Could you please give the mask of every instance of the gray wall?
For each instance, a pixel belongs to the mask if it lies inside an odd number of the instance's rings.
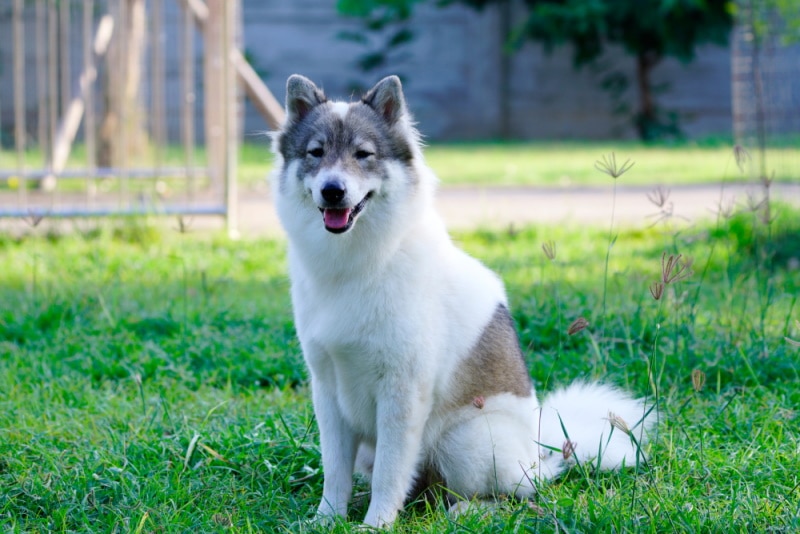
[[[636,135],[628,119],[613,115],[611,97],[599,87],[601,75],[588,68],[577,72],[573,67],[568,49],[558,49],[549,56],[537,45],[530,43],[504,61],[500,14],[497,8],[479,13],[456,5],[445,9],[419,8],[412,23],[417,37],[409,47],[411,57],[389,69],[365,78],[355,67],[355,58],[366,48],[335,38],[342,29],[359,29],[355,22],[338,18],[332,0],[277,0],[269,2],[244,1],[245,45],[259,67],[267,71],[267,83],[279,99],[283,99],[285,77],[296,72],[307,75],[323,86],[330,97],[349,98],[354,82],[367,87],[383,75],[396,71],[406,75],[406,95],[423,134],[432,139],[487,139],[507,135],[514,138],[628,138]],[[658,100],[665,108],[678,112],[685,132],[691,136],[731,133],[731,96],[730,51],[726,48],[710,46],[701,49],[695,62],[685,65],[666,59],[655,71],[655,83],[670,83],[670,89]],[[602,61],[606,66],[634,75],[634,60],[613,49]],[[624,99],[635,108],[636,91],[628,90]],[[248,115],[247,128],[258,129],[258,118]]]
[[[369,87],[384,74],[399,73],[405,76],[407,99],[423,133],[428,139],[553,138],[630,138],[636,135],[628,120],[611,113],[612,103],[607,93],[598,88],[601,75],[591,69],[574,71],[568,49],[560,49],[547,56],[538,45],[529,44],[509,57],[503,53],[502,19],[497,8],[479,13],[457,5],[444,9],[418,7],[412,25],[417,37],[408,48],[410,55],[385,70],[364,76],[355,66],[356,58],[368,49],[336,37],[341,30],[359,30],[358,22],[338,17],[334,0],[243,0],[244,48],[278,99],[283,100],[285,79],[292,73],[303,73],[321,85],[332,98],[355,98],[353,86]],[[729,49],[709,46],[700,51],[695,62],[685,66],[668,59],[656,69],[656,83],[669,82],[671,89],[659,99],[663,107],[679,112],[687,135],[731,134],[731,62]],[[181,99],[178,65],[177,0],[164,1],[168,29],[164,38],[167,55],[167,121],[171,141],[179,142],[179,107]],[[4,1],[0,29],[0,119],[5,132],[13,131],[10,9]],[[615,50],[604,59],[605,66],[633,74],[633,59]],[[254,135],[267,129],[263,121],[248,104],[245,109],[245,135]],[[28,130],[35,136],[36,94],[34,81],[27,82]],[[26,37],[29,77],[33,80],[32,55],[33,41],[32,29]],[[79,27],[74,28],[73,62],[80,62]],[[196,126],[202,128],[202,87],[198,87]],[[197,82],[202,83],[200,45],[197,51]],[[630,90],[624,98],[635,107],[636,93]],[[79,18],[79,1],[75,0],[75,18]],[[149,88],[143,89],[144,98],[149,99]],[[79,64],[70,69],[77,76]]]

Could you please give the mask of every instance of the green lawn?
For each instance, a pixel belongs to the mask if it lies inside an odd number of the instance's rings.
[[[586,141],[564,142],[497,142],[432,144],[425,149],[426,160],[445,186],[538,186],[543,187],[608,186],[608,178],[595,170],[590,164],[614,152],[620,164],[628,158],[635,163],[636,172],[625,176],[628,185],[680,185],[751,179],[758,174],[758,152],[754,150],[741,171],[737,166],[731,142],[709,140],[705,143],[657,144],[646,144],[639,142],[596,142]],[[779,181],[800,181],[800,142],[770,148],[766,154],[768,170]],[[251,143],[243,146],[239,171],[240,179],[246,184],[262,179],[272,166],[266,142],[262,145]]]
[[[553,142],[433,145],[426,152],[427,160],[445,185],[521,185],[551,187],[588,186],[607,185],[608,181],[591,166],[585,163],[599,160],[614,152],[620,164],[629,159],[634,162],[636,171],[626,183],[633,185],[680,185],[748,179],[756,174],[756,161],[750,161],[742,172],[737,168],[731,144],[693,145],[647,145],[637,142],[582,142]],[[800,180],[800,148],[771,148],[767,153],[768,165],[776,171],[775,178],[781,181]]]
[[[607,179],[590,165],[613,151],[622,164],[627,158],[635,162],[636,170],[627,182],[631,185],[677,185],[751,179],[759,174],[760,163],[758,151],[751,150],[751,158],[739,170],[735,161],[732,142],[721,139],[711,139],[699,142],[665,143],[568,141],[496,142],[432,144],[425,150],[427,160],[444,185],[515,186],[523,185],[551,187],[608,185]],[[244,187],[263,181],[273,165],[267,137],[247,138],[241,149],[237,175]],[[778,142],[766,151],[767,173],[779,181],[800,181],[800,140]],[[169,146],[161,155],[163,166],[180,165],[184,162],[184,154],[180,146]],[[0,151],[0,168],[13,169],[17,165],[13,151]],[[30,150],[26,157],[26,167],[31,168],[42,165],[42,156],[37,150]],[[84,147],[77,146],[68,167],[81,167],[85,159]],[[153,164],[154,151],[134,159],[137,166]],[[205,162],[205,151],[198,147],[195,157],[196,165]],[[0,180],[0,189],[7,186]]]
[[[322,493],[318,439],[298,344],[294,338],[282,241],[261,240],[232,242],[223,238],[154,231],[144,221],[106,222],[103,226],[68,236],[32,235],[20,240],[0,236],[0,526],[4,532],[297,532]],[[768,227],[754,213],[741,213],[715,224],[675,232],[666,227],[615,230],[610,248],[608,231],[577,227],[534,227],[512,232],[478,231],[456,235],[457,241],[504,277],[533,379],[541,392],[580,377],[606,380],[658,401],[660,422],[645,469],[612,474],[577,469],[543,488],[535,503],[506,503],[493,514],[449,518],[438,503],[407,509],[396,526],[396,532],[794,532],[800,528],[800,351],[791,341],[800,339],[800,269],[800,212],[776,207]],[[690,278],[668,284],[657,302],[648,288],[659,279],[663,252],[693,258]],[[585,331],[568,337],[567,326],[581,315],[591,324]],[[363,518],[366,499],[357,497],[351,519]],[[553,240],[557,257],[548,261],[540,245]],[[342,524],[334,531],[355,533],[355,524]]]

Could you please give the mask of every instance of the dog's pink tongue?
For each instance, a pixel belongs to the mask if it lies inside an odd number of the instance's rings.
[[[326,227],[336,229],[344,228],[348,223],[351,209],[347,208],[343,209],[334,209],[330,208],[324,210],[323,213],[324,222]]]

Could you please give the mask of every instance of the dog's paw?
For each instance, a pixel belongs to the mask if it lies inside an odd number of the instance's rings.
[[[478,499],[469,500],[459,499],[447,509],[448,515],[454,518],[464,515],[468,515],[477,514],[481,516],[487,516],[492,514],[499,508],[500,504],[496,500]]]
[[[291,533],[305,534],[328,533],[335,531],[335,527],[346,524],[346,520],[341,517],[317,513],[312,517],[296,521],[291,524],[290,529]]]
[[[367,513],[363,523],[363,527],[377,531],[390,528],[394,522],[397,516],[397,510],[388,509],[388,511],[377,511],[371,506]]]

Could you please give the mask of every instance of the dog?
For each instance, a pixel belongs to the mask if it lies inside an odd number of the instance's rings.
[[[370,475],[371,497],[364,523],[374,527],[391,526],[406,501],[430,483],[438,483],[465,499],[488,499],[501,494],[525,498],[534,495],[538,482],[557,476],[576,461],[610,470],[642,461],[641,448],[654,421],[645,403],[612,386],[580,381],[555,392],[539,403],[521,350],[500,277],[453,244],[434,206],[436,178],[424,162],[420,138],[409,113],[399,77],[384,77],[357,102],[331,101],[311,80],[296,74],[287,80],[286,119],[271,141],[275,159],[272,181],[277,213],[288,238],[288,260],[295,325],[310,376],[312,399],[319,428],[324,479],[323,495],[315,516],[322,521],[347,514],[356,467]]]

